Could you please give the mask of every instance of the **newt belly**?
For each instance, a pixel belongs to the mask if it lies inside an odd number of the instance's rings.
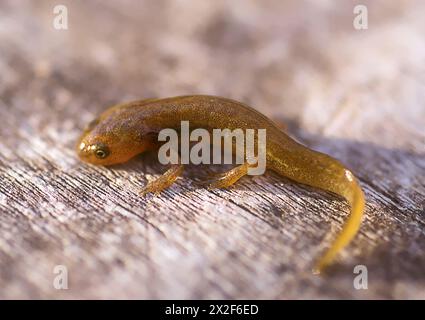
[[[300,183],[332,192],[345,198],[351,206],[351,213],[343,229],[326,252],[317,262],[315,271],[320,272],[333,261],[338,252],[348,244],[358,231],[364,210],[365,200],[361,187],[351,171],[347,169],[338,161],[325,154],[314,151],[296,142],[281,130],[268,118],[254,109],[242,103],[221,97],[197,95],[145,100],[116,105],[107,110],[88,126],[79,141],[76,150],[83,161],[98,165],[110,165],[125,162],[138,154],[158,147],[158,133],[165,128],[179,128],[182,121],[188,121],[193,128],[227,128],[231,130],[266,129],[266,167],[292,180]],[[183,163],[175,164],[159,178],[148,184],[143,193],[153,192],[157,193],[169,186],[180,176],[183,170]],[[249,165],[244,163],[223,174],[208,187],[213,188],[224,188],[233,184],[248,172]]]

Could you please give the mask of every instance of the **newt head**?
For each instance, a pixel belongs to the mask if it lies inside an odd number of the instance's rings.
[[[105,165],[105,166],[122,163],[127,161],[138,154],[144,151],[150,146],[151,141],[147,135],[144,139],[140,124],[137,127],[137,119],[135,119],[125,106],[116,106],[107,110],[96,119],[89,123],[89,124],[80,138],[76,146],[78,155],[81,160],[85,162],[97,165]]]

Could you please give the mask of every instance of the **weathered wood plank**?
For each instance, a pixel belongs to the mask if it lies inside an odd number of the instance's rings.
[[[196,1],[180,6],[175,2],[106,3],[102,1],[80,2],[60,1],[69,7],[69,30],[59,31],[52,28],[52,9],[56,2],[25,2],[3,1],[0,5],[0,252],[0,298],[425,298],[425,175],[424,38],[423,3],[419,1],[391,5],[383,1],[368,1],[370,28],[364,32],[352,29],[352,2],[330,7],[278,1],[254,2]],[[326,277],[316,277],[310,271],[314,258],[326,248],[346,217],[349,207],[334,196],[295,184],[272,173],[259,177],[243,179],[234,189],[209,191],[197,186],[194,180],[204,171],[201,167],[191,167],[177,184],[158,197],[141,198],[138,194],[147,181],[163,171],[153,155],[143,155],[127,164],[109,168],[90,166],[79,162],[74,151],[74,144],[85,124],[106,107],[117,102],[154,96],[163,97],[196,92],[226,96],[247,102],[269,116],[285,120],[290,133],[312,148],[329,153],[349,166],[360,179],[367,197],[367,213],[359,234]],[[355,290],[353,286],[353,267],[359,264],[367,265],[369,272],[369,290]],[[53,286],[55,265],[67,266],[69,274],[69,290],[56,290]]]

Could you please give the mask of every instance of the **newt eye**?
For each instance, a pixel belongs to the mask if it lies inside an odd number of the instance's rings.
[[[103,159],[107,157],[110,153],[110,152],[107,146],[103,145],[104,144],[100,144],[95,146],[95,150],[94,152],[95,156],[99,159]]]

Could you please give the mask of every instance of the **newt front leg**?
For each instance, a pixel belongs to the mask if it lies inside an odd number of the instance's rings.
[[[146,187],[139,193],[143,196],[149,193],[153,193],[157,195],[162,191],[167,188],[171,186],[182,173],[184,168],[183,164],[173,164],[166,172],[156,179],[148,183]]]

